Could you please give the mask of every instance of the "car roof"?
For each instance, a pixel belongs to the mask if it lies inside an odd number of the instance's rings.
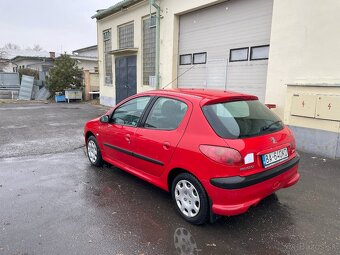
[[[223,90],[201,89],[166,89],[161,90],[155,90],[147,92],[147,94],[166,95],[181,97],[186,98],[190,100],[197,100],[201,102],[201,105],[212,104],[220,102],[232,101],[247,100],[256,100],[259,98],[252,95],[246,94],[230,91]]]

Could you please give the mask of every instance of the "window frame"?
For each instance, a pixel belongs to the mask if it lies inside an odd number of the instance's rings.
[[[189,104],[181,99],[163,96],[156,96],[158,97],[154,97],[143,117],[140,128],[143,128],[149,130],[166,131],[170,131],[177,130],[180,126],[185,118],[189,110]],[[167,99],[179,101],[187,106],[187,109],[181,120],[179,124],[176,128],[168,129],[157,128],[147,127],[145,125],[148,118],[149,117],[152,110],[159,99]]]
[[[117,28],[117,37],[118,43],[117,41],[118,49],[127,49],[134,48],[135,38],[135,26],[134,21],[132,21],[122,24],[118,25]],[[120,29],[125,27],[127,26],[131,26],[131,24],[133,29],[132,38],[132,46],[125,47],[121,47],[121,40],[120,31],[121,33]]]
[[[191,54],[193,55],[192,58],[192,63],[193,65],[202,64],[206,64],[207,62],[207,52],[199,52]],[[205,58],[205,62],[201,62],[195,63],[195,56],[199,55],[203,54],[204,54]]]
[[[104,86],[113,86],[113,63],[112,56],[110,56],[109,50],[107,53],[106,48],[106,42],[109,41],[109,45],[111,46],[111,51],[112,49],[112,28],[109,28],[102,31],[103,41],[103,55],[104,77]],[[111,57],[111,71],[110,73],[111,81],[109,84],[107,81],[107,76],[108,78],[107,71],[107,65],[106,67],[107,61],[106,57]],[[104,34],[109,33],[110,36],[106,38]]]
[[[229,62],[241,62],[248,61],[249,57],[249,47],[242,47],[240,48],[236,48],[230,49],[229,54]],[[246,59],[234,60],[231,59],[232,55],[232,51],[236,51],[239,50],[247,50],[247,55]]]
[[[153,105],[154,99],[154,97],[150,95],[145,95],[141,96],[138,96],[134,97],[127,101],[125,101],[121,104],[116,107],[112,112],[109,117],[109,123],[114,125],[118,125],[130,127],[134,128],[141,127],[142,122],[143,123],[145,116],[146,115],[147,115],[149,111],[150,105]],[[115,112],[129,102],[130,102],[133,100],[141,99],[142,98],[150,98],[150,99],[147,103],[140,116],[136,125],[136,126],[119,123],[116,123],[113,121]]]
[[[148,69],[145,63],[150,63],[145,60],[146,58],[146,53],[153,54],[147,51],[151,48],[145,47],[145,40],[147,33],[145,33],[144,26],[144,22],[148,22],[151,24],[152,20],[156,18],[156,14],[152,12],[151,16],[149,15],[145,16],[141,18],[141,40],[142,56],[141,54],[142,62],[142,86],[148,86],[153,87],[150,83],[150,76],[156,76],[156,52],[154,52],[155,56],[153,60],[154,62],[154,75],[152,75],[147,76],[147,82],[146,79],[146,74],[150,73],[152,74],[152,73],[145,69]],[[156,25],[149,25],[147,29],[154,29],[153,33],[155,33],[155,41],[153,42],[155,46],[151,47],[155,49],[156,45]]]
[[[178,57],[180,57],[179,65],[192,65],[193,63],[193,58],[192,54],[182,54]],[[190,56],[190,63],[182,63],[182,57],[187,57],[185,56]]]
[[[250,55],[249,60],[251,61],[264,60],[268,60],[269,58],[269,50],[270,46],[268,43],[267,45],[263,45],[255,46],[250,47]],[[260,48],[265,48],[263,47],[268,47],[268,57],[266,58],[252,58],[253,50],[253,49]]]

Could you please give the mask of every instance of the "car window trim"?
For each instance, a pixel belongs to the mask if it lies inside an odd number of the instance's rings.
[[[138,128],[140,125],[142,118],[143,118],[146,111],[149,107],[149,106],[154,99],[154,96],[150,95],[143,95],[141,96],[137,96],[128,100],[121,104],[116,108],[113,110],[109,117],[109,123],[111,124],[124,126],[129,127],[133,127]],[[113,116],[117,109],[118,109],[122,106],[128,102],[133,100],[136,99],[141,98],[144,97],[149,97],[150,99],[143,111],[136,126],[127,125],[114,123],[111,121],[113,120]]]
[[[147,118],[152,108],[159,97],[160,96],[151,96],[151,98],[148,104],[145,108],[138,123],[137,122],[137,127],[142,128],[144,128],[144,125]]]
[[[140,128],[142,128],[150,130],[165,131],[170,131],[177,130],[181,124],[187,113],[189,109],[189,107],[188,103],[178,98],[169,97],[165,96],[155,96],[153,100],[152,104],[149,105],[147,110],[145,113],[145,117],[143,114],[143,120],[142,120]],[[179,101],[183,103],[187,106],[187,110],[180,123],[178,127],[173,129],[167,129],[153,128],[149,128],[145,127],[145,123],[154,105],[159,98],[163,98],[175,100]]]

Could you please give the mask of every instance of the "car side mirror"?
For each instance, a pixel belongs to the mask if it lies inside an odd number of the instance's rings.
[[[105,115],[101,117],[100,120],[101,123],[109,123],[109,116],[107,115]]]

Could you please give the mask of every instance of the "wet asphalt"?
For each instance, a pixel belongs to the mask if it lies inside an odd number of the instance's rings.
[[[195,226],[185,222],[176,212],[169,194],[112,166],[97,168],[90,165],[84,152],[83,125],[87,120],[103,114],[107,108],[88,104],[50,104],[0,104],[0,254],[20,255],[47,254],[179,254],[266,254],[270,255],[291,254],[340,254],[340,161],[328,159],[309,154],[301,153],[300,171],[301,181],[293,187],[282,190],[264,200],[257,206],[240,216],[222,218],[213,224]]]

